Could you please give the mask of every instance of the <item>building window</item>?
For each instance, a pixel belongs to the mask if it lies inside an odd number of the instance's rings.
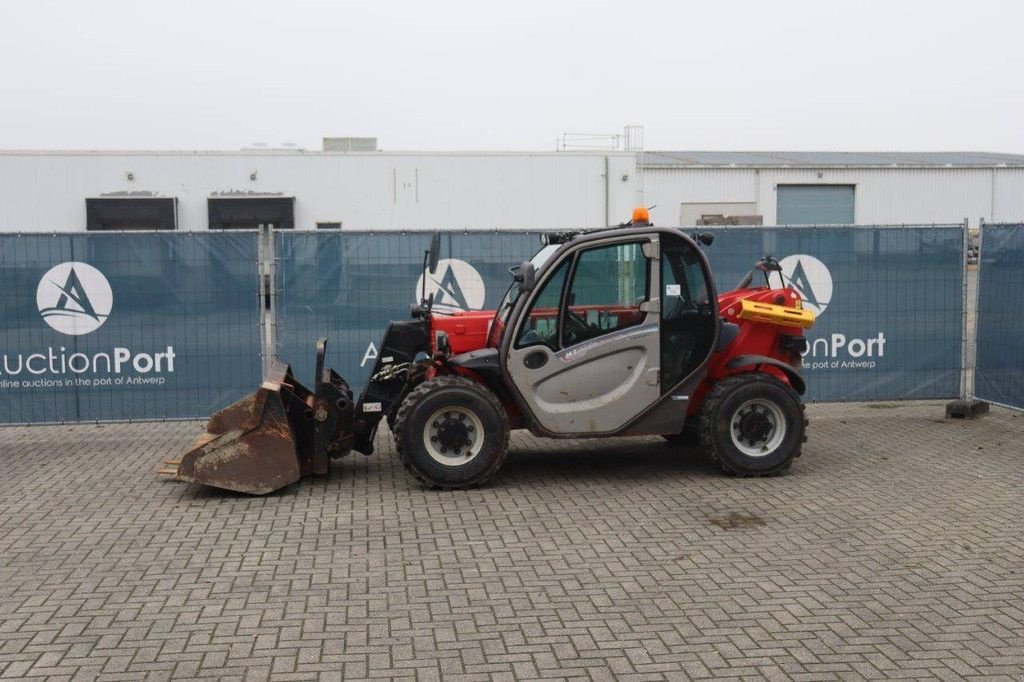
[[[341,220],[336,222],[317,222],[316,225],[317,229],[334,230],[340,230],[342,226]]]
[[[758,212],[756,202],[724,202],[685,202],[680,205],[680,211],[679,226],[723,225],[763,225],[763,220]]]
[[[104,197],[100,198],[86,198],[87,230],[92,231],[119,230],[174,230],[177,226],[177,199],[173,197],[115,197]]]
[[[277,229],[294,229],[294,197],[210,197],[208,201],[209,228],[213,230],[222,229],[257,229],[262,225],[271,225]]]

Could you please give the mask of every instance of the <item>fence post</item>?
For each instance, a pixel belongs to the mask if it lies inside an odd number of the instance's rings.
[[[980,301],[981,273],[982,264],[981,257],[982,241],[984,237],[985,220],[981,217],[979,224],[978,246],[976,268],[977,273],[973,293],[969,300],[969,304],[973,313],[973,320],[969,327],[970,337],[972,345],[969,360],[971,370],[967,388],[969,399],[975,399],[978,344],[978,329]]]
[[[969,227],[969,219],[964,217],[962,235],[962,272],[961,301],[962,312],[961,329],[962,336],[961,349],[961,375],[959,397],[962,401],[969,398],[968,362],[969,354],[968,346],[970,341],[969,336],[969,326],[968,291],[969,287],[968,254],[970,242]]]
[[[276,272],[276,260],[273,225],[268,224],[259,225],[258,242],[259,300],[260,307],[261,347],[261,367],[265,379],[276,358],[277,339],[275,278]]]
[[[984,221],[979,221],[979,250],[978,281],[975,287],[973,296],[968,297],[969,281],[968,259],[969,239],[969,220],[964,218],[963,240],[962,321],[962,362],[960,396],[958,400],[947,403],[945,413],[947,418],[973,419],[988,412],[988,404],[974,398],[974,372],[977,354],[977,341],[976,336],[977,322],[978,290],[980,286],[980,233]],[[973,325],[971,321],[972,309],[974,316]]]

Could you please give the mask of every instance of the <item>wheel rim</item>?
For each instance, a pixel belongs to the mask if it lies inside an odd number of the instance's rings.
[[[733,445],[746,456],[757,458],[765,457],[775,452],[785,439],[787,431],[787,424],[781,408],[769,400],[761,399],[752,399],[741,404],[734,412],[730,420],[730,433]]]
[[[484,432],[481,420],[471,409],[461,406],[449,406],[437,410],[426,422],[423,433],[423,441],[426,452],[435,461],[446,466],[462,466],[474,460],[482,450],[484,442]]]

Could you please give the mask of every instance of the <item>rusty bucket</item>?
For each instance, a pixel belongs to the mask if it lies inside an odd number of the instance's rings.
[[[319,340],[317,351],[317,383],[313,392],[296,381],[289,366],[277,363],[268,374],[266,380],[256,392],[214,414],[203,433],[180,460],[166,460],[159,473],[173,479],[255,495],[264,495],[296,482],[305,475],[329,473],[329,457],[340,457],[351,449],[353,408],[351,392],[346,382],[332,370],[323,368],[326,340]]]

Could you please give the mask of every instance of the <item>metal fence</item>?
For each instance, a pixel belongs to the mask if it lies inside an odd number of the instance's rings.
[[[203,417],[249,391],[260,379],[260,344],[256,233],[203,233],[135,232],[44,235],[0,235],[0,319],[4,320],[0,329],[0,423],[31,423]]]
[[[276,233],[275,313],[278,357],[291,363],[301,381],[313,377],[313,340],[319,336],[329,337],[329,363],[355,387],[363,386],[379,349],[379,343],[389,320],[408,319],[410,305],[420,301],[422,257],[429,245],[430,233],[281,232]],[[441,257],[436,275],[429,278],[427,292],[435,294],[435,311],[495,308],[510,283],[509,266],[529,258],[539,247],[541,233],[479,232],[442,232]]]
[[[926,226],[789,227],[769,228],[720,228],[715,243],[707,250],[720,290],[731,288],[759,254],[771,254],[779,258],[788,284],[800,291],[807,307],[819,315],[814,327],[805,333],[811,345],[804,358],[809,400],[826,401],[883,400],[951,398],[960,395],[963,365],[965,260],[964,225]]]
[[[430,233],[279,232],[261,240],[255,232],[87,233],[52,235],[0,235],[0,262],[3,287],[0,372],[0,423],[14,423],[202,417],[253,390],[259,382],[263,356],[291,361],[301,382],[312,381],[315,337],[330,337],[329,361],[357,390],[364,384],[388,320],[409,318],[409,305],[420,300],[422,259]],[[715,243],[707,248],[719,290],[729,290],[761,255],[772,254],[781,260],[787,284],[796,287],[819,316],[805,361],[810,400],[886,400],[959,396],[964,359],[964,226],[885,226],[718,228]],[[426,282],[438,311],[494,308],[509,285],[508,267],[530,257],[539,247],[540,232],[458,232],[443,232],[440,267]]]
[[[1021,307],[1024,294],[1024,224],[984,224],[981,232],[976,333],[977,346],[974,391],[979,399],[1024,410],[1024,317]]]

